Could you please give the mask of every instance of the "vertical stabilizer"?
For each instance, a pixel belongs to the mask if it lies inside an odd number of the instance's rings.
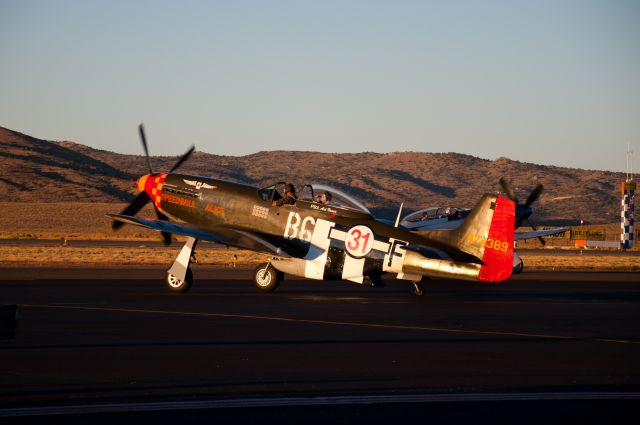
[[[515,203],[507,198],[501,197],[491,194],[485,194],[464,221],[458,228],[450,230],[418,231],[417,233],[428,239],[437,241],[477,258],[481,264],[477,277],[477,281],[496,282],[504,280],[511,276],[513,267],[514,239]]]

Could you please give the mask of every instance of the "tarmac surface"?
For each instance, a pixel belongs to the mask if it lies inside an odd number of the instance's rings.
[[[250,270],[234,270],[195,266],[195,283],[189,293],[177,295],[164,290],[163,267],[98,269],[0,268],[0,304],[18,304],[18,326],[15,338],[0,340],[0,421],[39,422],[45,415],[69,423],[110,423],[125,419],[136,423],[187,422],[276,420],[280,423],[385,423],[402,419],[431,419],[441,422],[556,423],[579,420],[586,423],[618,422],[637,411],[640,400],[640,274],[632,273],[525,272],[498,286],[439,280],[430,281],[422,299],[411,299],[406,281],[387,280],[387,288],[377,289],[349,283],[285,279],[274,294],[259,294],[253,287]]]

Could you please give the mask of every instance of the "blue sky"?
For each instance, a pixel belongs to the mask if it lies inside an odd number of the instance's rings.
[[[122,153],[141,153],[136,128],[138,122],[145,122],[152,154],[181,154],[192,142],[199,151],[237,156],[263,150],[293,149],[329,152],[396,151],[459,152],[490,159],[503,156],[522,161],[593,169],[624,170],[626,146],[640,147],[640,2],[636,1],[206,1],[0,1],[0,125],[41,138],[72,141]]]

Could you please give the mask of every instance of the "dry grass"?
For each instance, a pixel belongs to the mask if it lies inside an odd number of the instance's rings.
[[[528,253],[525,255],[521,255],[525,265],[525,269],[544,270],[582,270],[605,271],[640,271],[640,257],[632,255],[627,255],[623,253],[611,253],[611,255],[592,255],[588,254],[582,255],[578,251],[571,254],[555,255],[551,252],[541,251],[538,253]]]
[[[46,239],[59,239],[63,238],[93,240],[107,239],[130,240],[161,240],[160,233],[135,226],[125,226],[118,232],[111,231],[111,219],[105,214],[119,212],[128,204],[124,203],[92,203],[88,202],[30,203],[0,202],[0,239],[25,239],[29,238]],[[575,230],[584,230],[592,232],[600,232],[604,235],[606,240],[619,240],[619,222],[609,224],[574,227]],[[563,238],[555,238],[547,237],[547,246],[574,246],[574,241]],[[542,246],[536,237],[525,241],[519,241],[519,248],[541,248]],[[148,205],[138,214],[142,217],[156,218],[151,205]],[[530,231],[530,228],[523,227],[518,231]]]
[[[149,265],[164,264],[169,265],[174,261],[182,246],[153,248],[149,247],[69,247],[57,246],[53,247],[29,246],[0,246],[0,265],[60,266],[59,267],[86,265]],[[249,251],[230,249],[197,249],[198,264],[227,266],[232,262],[234,254],[237,255],[237,266],[252,266],[265,261],[268,256]]]
[[[161,240],[158,232],[134,226],[124,226],[119,232],[114,232],[111,228],[111,219],[106,214],[119,212],[127,205],[123,203],[17,203],[0,202],[0,210],[4,213],[0,214],[0,238],[11,239],[35,238],[40,239],[60,239],[64,237],[68,239],[124,239]],[[154,217],[153,207],[149,204],[138,214],[142,217]]]
[[[133,226],[125,226],[120,232],[114,233],[111,229],[111,221],[105,214],[119,211],[126,205],[115,203],[5,203],[0,203],[0,238],[77,239],[121,239],[147,241],[160,239],[159,233]],[[52,265],[56,266],[97,265],[120,265],[171,264],[181,247],[177,244],[171,248],[127,247],[48,247],[26,246],[16,247],[0,246],[0,265]],[[621,254],[601,256],[573,254],[569,255],[558,255],[548,251],[543,251],[523,255],[526,269],[601,270],[640,270],[640,258]],[[232,261],[233,254],[238,254],[238,265],[250,266],[265,260],[265,255],[238,250],[208,249],[203,247],[197,250],[200,264],[225,265]],[[600,226],[589,226],[590,230],[616,231],[618,224]],[[525,244],[518,244],[521,248],[538,247],[539,243],[534,239]],[[153,217],[153,209],[149,205],[139,214]],[[562,242],[571,243],[567,240],[549,238],[549,245]]]
[[[19,266],[56,266],[60,267],[90,265],[151,265],[162,264],[169,265],[173,262],[181,247],[177,245],[173,247],[70,247],[57,246],[53,247],[27,246],[0,246],[0,266],[12,265]],[[593,255],[567,254],[559,255],[544,250],[539,253],[528,253],[522,256],[527,270],[583,270],[606,271],[640,271],[640,263],[638,256],[627,255],[623,253],[599,256]],[[203,248],[197,250],[198,264],[226,266],[233,261],[233,254],[237,255],[237,266],[253,266],[266,260],[267,255],[242,250],[230,249]]]

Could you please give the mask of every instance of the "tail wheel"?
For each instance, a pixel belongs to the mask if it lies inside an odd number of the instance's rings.
[[[180,293],[186,293],[190,288],[193,282],[193,276],[192,272],[190,268],[188,268],[186,274],[185,279],[181,280],[177,278],[172,273],[167,273],[166,280],[167,287],[171,292]]]
[[[254,282],[257,289],[262,292],[273,292],[277,287],[282,277],[282,273],[277,271],[268,263],[264,263],[255,268],[254,275]]]
[[[411,281],[412,284],[410,288],[410,293],[413,297],[418,298],[422,297],[424,294],[424,290],[422,285],[420,281]]]

